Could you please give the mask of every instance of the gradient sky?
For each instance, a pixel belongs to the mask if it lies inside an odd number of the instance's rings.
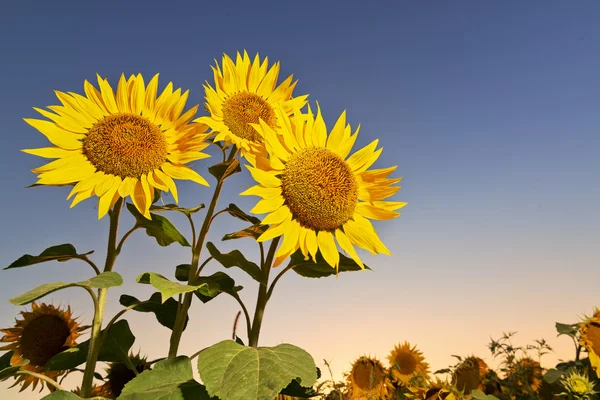
[[[395,344],[407,340],[419,347],[435,371],[454,362],[451,354],[475,354],[496,365],[487,348],[490,337],[497,338],[505,331],[518,331],[515,343],[523,346],[543,336],[557,351],[541,360],[546,368],[574,354],[569,338],[556,338],[554,322],[574,322],[600,304],[600,212],[600,2],[528,1],[378,2],[161,2],[159,7],[146,2],[5,3],[1,12],[0,118],[3,123],[0,178],[3,183],[0,265],[7,265],[25,253],[35,254],[52,245],[72,242],[80,252],[96,249],[96,262],[103,263],[109,220],[97,220],[96,201],[90,199],[69,210],[68,188],[24,188],[36,180],[31,170],[45,161],[19,150],[49,145],[45,138],[21,119],[39,116],[32,108],[58,104],[53,90],[82,92],[85,78],[94,82],[97,71],[115,87],[120,74],[142,73],[147,79],[159,71],[161,90],[168,82],[191,91],[186,109],[205,100],[201,83],[212,78],[213,59],[242,50],[281,61],[280,81],[292,73],[299,82],[294,94],[310,94],[311,105],[319,101],[329,129],[345,108],[352,128],[362,124],[355,151],[378,137],[384,149],[374,168],[398,165],[396,176],[403,176],[402,188],[392,200],[408,202],[400,218],[375,225],[393,255],[372,257],[361,253],[374,271],[341,274],[339,278],[313,280],[290,273],[281,281],[267,309],[260,344],[294,343],[310,352],[321,367],[323,358],[331,361],[336,378],[348,369],[353,359],[365,353],[384,359]],[[116,265],[127,285],[109,291],[108,317],[119,311],[118,297],[124,292],[146,299],[153,290],[135,283],[135,276],[148,270],[171,276],[175,265],[189,262],[190,251],[176,244],[164,249],[140,230],[131,237]],[[8,304],[8,299],[45,282],[86,280],[92,272],[84,263],[49,263],[0,273],[0,326],[9,327],[20,308]],[[196,303],[180,351],[187,355],[230,336],[238,304],[223,296],[205,306]],[[149,314],[128,313],[127,317],[137,338],[134,348],[154,359],[167,354],[169,332]],[[245,226],[224,215],[208,236],[223,251],[235,246],[255,258],[257,245],[248,240],[218,244],[223,234]],[[46,300],[69,305],[90,324],[93,309],[85,291],[75,288],[50,295]],[[219,204],[234,202],[248,211],[257,199],[236,197],[252,180],[247,171],[229,180]],[[210,200],[211,190],[187,181],[179,184],[180,204],[191,207]],[[253,310],[258,287],[240,272],[228,271],[243,286],[242,297]],[[3,382],[0,386],[0,398],[37,399],[38,394],[20,394]],[[214,160],[198,161],[192,166],[214,184],[206,169]],[[184,234],[190,234],[184,219],[172,216]],[[81,374],[73,374],[69,388],[80,384]],[[132,225],[131,216],[122,219],[123,230]],[[208,273],[220,269],[211,262]]]

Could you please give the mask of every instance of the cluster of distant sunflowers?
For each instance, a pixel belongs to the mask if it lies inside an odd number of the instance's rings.
[[[356,360],[342,382],[323,381],[317,391],[329,393],[321,395],[327,400],[388,400],[411,399],[434,400],[483,399],[522,400],[579,399],[591,400],[600,398],[600,309],[596,308],[593,315],[576,324],[557,324],[558,335],[568,335],[574,340],[576,351],[575,359],[557,364],[555,368],[546,370],[540,366],[539,357],[552,350],[544,340],[536,340],[536,345],[530,345],[525,348],[513,346],[510,340],[514,333],[506,333],[498,340],[492,340],[489,347],[493,357],[502,357],[498,370],[491,369],[483,359],[472,355],[464,358],[457,356],[457,364],[448,368],[436,371],[432,374],[422,352],[407,342],[396,345],[387,358],[388,367],[375,357],[361,356]],[[435,374],[448,374],[448,379],[442,380]],[[537,357],[528,356],[528,351],[536,351]],[[588,357],[582,357],[582,352],[586,352]]]

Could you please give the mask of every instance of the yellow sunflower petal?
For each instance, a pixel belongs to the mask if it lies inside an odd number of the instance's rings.
[[[25,122],[37,129],[48,138],[51,143],[65,150],[76,150],[81,149],[82,145],[77,136],[58,127],[57,125],[47,121],[28,118],[24,118]]]
[[[319,231],[317,235],[317,240],[319,248],[323,257],[328,264],[337,269],[339,265],[339,253],[333,237],[332,233],[327,231]]]
[[[166,174],[172,178],[176,179],[185,180],[189,180],[206,186],[210,186],[208,182],[195,171],[188,167],[183,165],[177,165],[169,163],[165,163],[162,167],[162,171]]]

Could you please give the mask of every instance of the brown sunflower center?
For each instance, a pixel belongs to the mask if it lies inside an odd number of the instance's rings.
[[[233,95],[226,100],[223,105],[223,122],[235,136],[257,143],[262,142],[262,138],[250,124],[259,124],[259,118],[266,122],[271,127],[276,127],[276,117],[273,109],[266,100],[257,94],[245,92],[240,92]]]
[[[132,177],[137,178],[159,167],[165,162],[168,151],[167,144],[164,133],[155,125],[142,116],[127,113],[110,115],[94,124],[83,141],[83,153],[96,168],[106,174],[110,174],[122,177]]]
[[[43,315],[37,317],[29,322],[24,328],[20,340],[20,347],[24,358],[29,360],[31,365],[38,366],[43,366],[54,356],[62,351],[66,341],[70,334],[70,330],[67,322],[58,316],[50,315]]]
[[[363,390],[369,390],[374,388],[378,386],[384,374],[384,372],[379,366],[364,362],[360,362],[354,369],[353,374],[354,381],[357,386]]]
[[[291,212],[301,225],[307,228],[315,230],[330,230],[338,228],[352,218],[358,199],[358,186],[353,173],[348,164],[338,155],[327,149],[313,147],[301,151],[295,154],[288,160],[281,178],[282,186],[282,194]]]
[[[406,375],[410,375],[414,373],[416,369],[417,365],[417,360],[414,355],[408,352],[400,352],[396,355],[395,360],[396,366],[401,373]]]
[[[593,322],[588,325],[586,332],[587,341],[589,344],[590,350],[594,351],[595,354],[600,355],[600,323]]]

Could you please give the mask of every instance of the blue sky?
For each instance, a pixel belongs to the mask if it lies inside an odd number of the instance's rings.
[[[310,280],[291,274],[283,280],[267,310],[261,341],[265,345],[289,342],[306,348],[317,360],[330,359],[337,375],[356,357],[366,352],[384,359],[395,343],[407,340],[418,345],[436,370],[452,362],[450,354],[475,353],[494,364],[486,348],[490,336],[498,338],[503,331],[516,330],[523,344],[544,336],[558,351],[547,358],[547,366],[572,355],[569,340],[555,337],[554,321],[572,322],[598,304],[600,221],[600,78],[600,3],[593,1],[457,2],[169,2],[72,2],[5,5],[1,18],[0,117],[3,122],[0,177],[4,187],[0,205],[3,211],[1,265],[7,265],[25,253],[36,254],[53,244],[72,243],[81,251],[95,249],[98,263],[105,255],[108,219],[97,221],[95,200],[87,200],[70,210],[66,188],[24,188],[36,180],[31,170],[44,162],[19,150],[48,145],[44,137],[21,119],[38,116],[32,108],[58,104],[53,90],[83,92],[83,80],[94,81],[97,72],[115,86],[121,73],[161,74],[159,84],[191,89],[187,107],[204,102],[202,83],[212,80],[213,59],[244,50],[281,62],[280,82],[291,73],[299,81],[294,94],[310,94],[311,106],[318,100],[329,128],[345,108],[351,127],[362,124],[355,150],[378,138],[384,150],[375,167],[398,165],[397,176],[403,176],[402,189],[392,200],[408,202],[400,218],[375,225],[393,255],[364,258],[375,271],[342,275],[338,279]],[[146,298],[152,291],[135,283],[135,277],[146,270],[170,275],[173,267],[189,260],[189,250],[176,245],[163,249],[142,232],[135,232],[115,267],[125,278],[126,286],[111,291],[107,311],[111,316],[119,310],[118,297],[125,292]],[[0,326],[8,327],[19,310],[6,300],[44,282],[87,279],[91,271],[82,263],[46,264],[0,273]],[[192,309],[192,324],[183,340],[182,351],[190,353],[229,336],[237,306],[225,298]],[[147,314],[128,316],[141,350],[152,358],[166,354],[168,331]],[[247,171],[229,181],[220,204],[234,202],[248,211],[256,199],[236,197],[252,180]],[[89,323],[92,308],[84,292],[71,289],[48,297],[56,303],[69,304]],[[179,185],[180,203],[188,207],[210,200],[211,190],[185,181]],[[238,224],[223,216],[208,237],[215,242]],[[251,309],[257,288],[243,276],[234,274]],[[206,169],[214,160],[196,161],[194,168],[210,180]],[[235,244],[250,256],[256,256],[254,244],[241,241]],[[173,221],[187,234],[185,220],[174,216]],[[13,398],[38,398],[11,390]],[[124,230],[133,223],[128,216],[123,221]],[[218,247],[230,250],[231,242]]]

